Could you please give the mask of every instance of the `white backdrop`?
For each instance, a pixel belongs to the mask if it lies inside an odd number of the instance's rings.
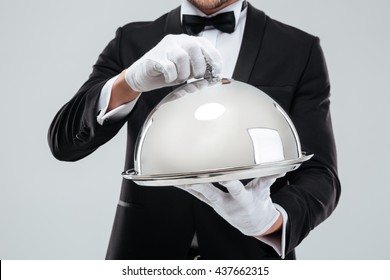
[[[87,158],[75,163],[58,162],[50,154],[46,139],[47,129],[54,115],[64,103],[68,101],[87,78],[98,55],[113,36],[117,27],[131,21],[152,20],[179,5],[181,0],[108,1],[94,0],[75,1],[23,0],[0,0],[0,112],[2,119],[0,127],[0,259],[104,259],[119,194],[125,147],[125,131]],[[388,82],[390,78],[390,16],[390,2],[386,0],[327,0],[251,0],[252,4],[274,18],[302,29],[320,37],[328,64],[332,85],[332,112],[339,157],[339,170],[343,190],[339,206],[331,217],[313,231],[297,249],[298,259],[390,259],[389,212],[390,185],[386,176],[389,168],[389,127],[387,110],[390,102]]]

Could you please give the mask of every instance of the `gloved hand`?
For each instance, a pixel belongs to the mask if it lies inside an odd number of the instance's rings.
[[[222,217],[233,226],[240,230],[244,234],[250,236],[259,236],[266,232],[276,221],[280,214],[274,206],[270,197],[270,187],[278,177],[284,176],[284,174],[280,175],[256,178],[244,186],[240,181],[236,180],[218,183],[226,187],[229,193],[226,193],[217,188],[210,183],[177,186],[193,195],[210,206]]]
[[[214,68],[214,73],[217,74],[221,73],[222,61],[220,54],[210,42],[206,38],[190,36],[183,34],[178,35],[166,35],[157,45],[129,67],[125,72],[125,80],[134,91],[141,92],[148,91],[167,86],[176,85],[182,83],[191,78],[201,78],[205,75],[207,63]]]

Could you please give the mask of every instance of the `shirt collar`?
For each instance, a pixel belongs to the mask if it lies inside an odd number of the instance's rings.
[[[209,17],[214,16],[221,13],[233,11],[235,16],[236,24],[237,27],[244,0],[239,0],[236,2],[220,10],[213,14],[209,15],[204,14],[203,12],[198,9],[187,0],[182,0],[181,3],[181,15],[180,17],[182,21],[182,18],[183,14],[192,15],[196,15],[205,17]]]

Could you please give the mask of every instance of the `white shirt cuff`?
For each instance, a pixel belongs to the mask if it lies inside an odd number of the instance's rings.
[[[255,238],[272,247],[279,255],[283,259],[285,258],[286,242],[286,228],[288,217],[287,213],[284,209],[284,208],[279,205],[275,203],[274,204],[275,208],[280,212],[283,218],[282,230],[280,235],[275,235],[271,234],[270,236],[256,237]]]
[[[135,105],[139,97],[125,104],[123,104],[112,110],[107,113],[106,114],[107,110],[111,96],[112,86],[119,76],[119,74],[106,82],[101,91],[99,100],[97,108],[97,122],[102,126],[106,121],[110,120],[115,122],[120,120],[127,116],[131,112]]]

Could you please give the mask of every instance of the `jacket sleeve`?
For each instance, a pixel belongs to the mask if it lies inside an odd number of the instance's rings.
[[[299,169],[286,175],[287,184],[272,195],[273,201],[283,207],[288,214],[286,254],[290,252],[308,235],[311,230],[327,218],[334,210],[338,202],[340,194],[340,185],[337,173],[337,167],[336,150],[332,127],[330,111],[330,85],[324,56],[318,38],[314,38],[310,54],[304,71],[297,86],[290,111],[290,116],[298,132],[303,150],[308,154],[314,154],[313,158],[301,165]]]
[[[123,69],[120,57],[120,46],[122,29],[119,28],[114,39],[109,43],[100,55],[89,78],[69,102],[64,105],[55,116],[49,128],[48,135],[48,142],[52,153],[57,159],[65,161],[76,161],[88,155],[94,151],[100,146],[115,136],[126,121],[127,117],[115,123],[108,123],[102,126],[97,123],[97,106],[102,88],[109,79],[119,74]]]

